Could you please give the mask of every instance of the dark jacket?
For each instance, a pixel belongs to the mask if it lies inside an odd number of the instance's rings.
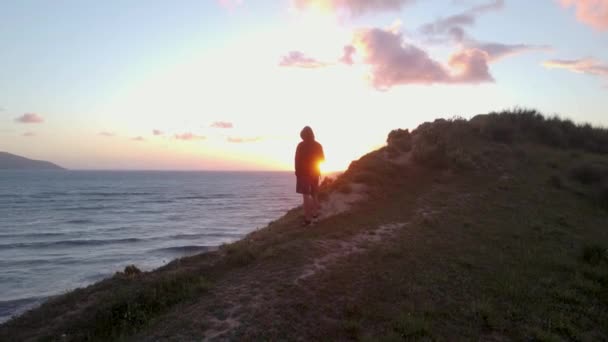
[[[314,140],[304,140],[298,144],[295,157],[295,173],[297,177],[316,177],[320,176],[320,172],[319,163],[325,160],[325,158],[322,145]]]

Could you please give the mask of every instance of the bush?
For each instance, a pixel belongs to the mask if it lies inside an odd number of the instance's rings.
[[[222,246],[226,252],[226,259],[228,264],[233,265],[238,267],[242,267],[247,265],[251,263],[256,259],[256,255],[251,248],[247,240],[242,240],[237,242]]]
[[[607,210],[608,210],[608,184],[605,184],[600,188],[599,193],[599,203],[601,207]]]
[[[606,260],[608,254],[606,248],[598,245],[590,245],[584,247],[582,253],[582,260],[586,263],[592,265],[597,265],[601,262]]]
[[[561,178],[557,175],[551,175],[549,179],[549,184],[558,189],[562,189],[563,187],[563,182]]]
[[[608,169],[604,167],[598,165],[590,164],[583,164],[573,168],[570,173],[571,177],[575,180],[583,184],[588,185],[595,184],[600,182],[608,177]]]
[[[128,276],[132,276],[137,275],[143,273],[134,265],[130,265],[126,267],[125,268],[123,272],[123,273]]]
[[[156,279],[117,288],[109,299],[103,302],[97,307],[90,309],[95,311],[93,318],[82,322],[82,330],[86,333],[87,339],[98,340],[112,340],[137,332],[157,316],[178,303],[192,298],[197,294],[208,290],[210,286],[206,279],[195,273],[168,274],[161,276]],[[84,336],[70,336],[77,340],[84,339]]]
[[[387,139],[387,145],[393,149],[397,151],[408,152],[412,149],[412,137],[409,130],[396,129],[390,132]],[[390,152],[389,155],[390,157]]]

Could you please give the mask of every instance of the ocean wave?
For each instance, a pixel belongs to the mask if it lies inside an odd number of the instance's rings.
[[[177,200],[183,200],[200,199],[204,200],[213,199],[218,199],[233,198],[237,195],[231,194],[215,194],[213,195],[196,195],[186,196],[176,197]]]
[[[75,232],[38,232],[34,233],[2,233],[0,234],[0,238],[17,238],[15,237],[24,238],[48,237],[53,237],[69,235],[73,234]]]
[[[241,233],[233,233],[225,232],[219,233],[205,233],[183,234],[178,234],[165,237],[166,239],[185,240],[190,239],[207,238],[205,237],[213,238],[234,237],[239,238],[237,237],[241,237],[245,234]]]
[[[112,197],[137,196],[143,196],[154,195],[154,193],[150,192],[75,192],[70,194],[72,195],[85,196],[108,197]]]
[[[185,246],[179,246],[160,248],[149,251],[151,253],[160,253],[158,252],[164,253],[185,254],[198,253],[202,252],[209,251],[216,249],[218,247],[212,246],[187,245]]]
[[[37,248],[60,247],[94,246],[114,244],[137,243],[145,240],[146,239],[134,238],[123,238],[119,239],[92,239],[70,240],[52,241],[36,242],[18,243],[0,244],[0,250],[6,249],[25,248]]]
[[[13,315],[18,314],[34,307],[40,304],[49,297],[36,297],[32,296],[34,297],[30,297],[8,300],[0,301],[0,323],[4,321],[9,319]]]
[[[64,223],[71,224],[88,224],[93,223],[93,221],[89,219],[72,219],[74,220],[69,220]]]

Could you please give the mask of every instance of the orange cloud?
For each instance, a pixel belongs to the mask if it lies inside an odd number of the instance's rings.
[[[211,127],[214,128],[226,129],[230,129],[234,127],[233,123],[224,121],[216,121],[211,124]]]
[[[233,143],[249,143],[261,141],[263,139],[260,137],[247,138],[239,137],[228,137],[227,140],[228,142]]]
[[[467,44],[467,46],[481,50],[488,54],[489,60],[492,62],[497,61],[503,58],[527,52],[538,51],[548,51],[552,50],[552,47],[544,45],[513,44],[492,43],[484,42],[486,43],[472,41]]]
[[[109,137],[114,137],[115,135],[115,133],[111,132],[104,131],[99,133],[100,136]]]
[[[21,116],[16,118],[15,121],[22,123],[31,124],[36,124],[44,122],[43,118],[37,114],[33,113],[26,113]]]
[[[145,141],[145,137],[144,139],[142,136],[139,136],[131,138],[132,141],[142,142]]]
[[[312,58],[308,57],[303,53],[299,51],[292,51],[287,55],[282,57],[281,62],[278,64],[283,67],[292,67],[307,68],[311,69],[326,66],[326,64]]]
[[[327,10],[334,12],[345,12],[354,15],[360,15],[368,12],[379,11],[400,11],[405,5],[416,2],[414,0],[293,0],[294,7],[301,10],[312,8]]]
[[[582,73],[592,75],[604,77],[608,77],[608,65],[591,58],[584,58],[586,59],[562,60],[558,59],[545,61],[543,64],[546,68],[555,69],[563,69],[578,73]]]
[[[24,137],[33,137],[37,135],[33,132],[26,132],[21,135]]]
[[[205,140],[206,138],[205,136],[201,136],[193,134],[193,133],[188,132],[186,133],[180,134],[176,134],[174,137],[175,139],[185,141],[190,141]]]
[[[608,30],[608,0],[560,0],[563,6],[568,8],[572,6],[575,8],[576,16],[578,20],[599,30]]]

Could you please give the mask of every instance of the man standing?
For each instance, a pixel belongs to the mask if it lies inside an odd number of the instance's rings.
[[[303,226],[311,225],[313,218],[318,217],[320,205],[318,199],[318,195],[320,171],[320,165],[325,159],[322,145],[315,141],[315,137],[312,129],[308,125],[302,129],[300,135],[302,140],[297,147],[295,158],[295,172],[297,179],[296,192],[302,194],[303,198],[304,218]]]

